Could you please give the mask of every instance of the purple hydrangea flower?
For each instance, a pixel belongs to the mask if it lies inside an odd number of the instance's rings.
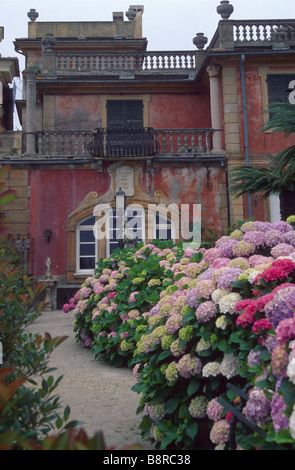
[[[287,406],[282,395],[275,393],[272,398],[271,403],[271,415],[273,422],[275,432],[278,432],[283,429],[288,429],[289,425],[289,421],[288,417],[284,414],[284,412],[287,408]]]
[[[285,243],[279,243],[279,244],[274,246],[271,250],[271,255],[275,258],[277,258],[281,256],[287,256],[291,254],[291,253],[295,251],[295,247],[289,244]]]
[[[207,408],[207,415],[209,419],[214,421],[215,422],[221,419],[221,416],[224,410],[223,406],[218,402],[218,397],[216,397],[209,402]]]
[[[275,329],[280,322],[285,319],[293,316],[295,308],[295,286],[288,286],[277,291],[272,301],[269,302],[265,307],[265,313],[267,318]]]
[[[260,364],[261,360],[261,354],[258,350],[258,352],[256,352],[252,350],[252,351],[249,352],[247,359],[247,363],[248,367],[250,367],[255,366]]]
[[[260,231],[247,231],[244,236],[243,239],[244,242],[248,242],[253,244],[257,248],[264,245],[265,243],[265,233]]]
[[[282,238],[283,242],[284,242],[293,246],[295,246],[295,231],[293,230],[294,231],[289,231],[285,233],[284,233]]]
[[[284,221],[277,221],[279,222],[274,222],[272,225],[274,229],[279,231],[283,233],[291,231],[293,231],[293,227],[288,223]]]
[[[208,262],[206,263],[211,263],[214,259],[219,258],[221,255],[221,253],[219,249],[217,248],[211,248],[207,250],[206,251],[203,256],[203,261]]]
[[[238,242],[238,240],[234,238],[228,237],[221,237],[224,239],[220,244],[217,241],[216,245],[217,247],[217,242],[218,244],[218,248],[221,253],[222,256],[227,258],[231,258],[233,255],[233,248]]]
[[[271,402],[269,398],[265,394],[263,390],[257,387],[254,387],[249,394],[249,398],[243,411],[247,419],[252,423],[260,427],[264,426],[266,422],[269,417],[269,415],[271,408]]]
[[[231,283],[236,281],[238,277],[242,274],[243,270],[236,268],[225,268],[221,273],[217,281],[217,288],[221,289],[222,290],[226,290],[230,289],[230,285]]]
[[[216,304],[212,301],[205,301],[198,306],[196,310],[196,317],[199,321],[203,323],[208,321],[216,316],[217,308]]]
[[[267,246],[272,247],[281,243],[283,238],[282,233],[281,231],[273,229],[271,229],[265,233],[265,242]]]
[[[268,222],[257,221],[256,220],[255,225],[258,231],[262,231],[265,232],[271,229],[272,227],[272,223]]]

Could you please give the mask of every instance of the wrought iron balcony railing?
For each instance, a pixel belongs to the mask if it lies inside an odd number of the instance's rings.
[[[168,129],[134,128],[129,129],[119,128],[108,129],[102,128],[94,131],[44,131],[36,132],[36,152],[39,157],[50,159],[57,158],[86,158],[92,156],[103,159],[122,158],[148,158],[152,156],[171,156],[178,157],[189,155],[210,155],[212,147],[211,138],[214,130],[209,128],[189,129]],[[25,135],[23,140],[25,146]]]
[[[88,144],[87,149],[91,155],[98,158],[127,157],[132,157],[134,158],[154,156],[159,150],[158,142],[156,141],[153,128],[127,127],[117,127],[105,129],[99,128],[94,131],[92,140]]]

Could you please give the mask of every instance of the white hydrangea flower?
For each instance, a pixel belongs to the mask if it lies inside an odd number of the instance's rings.
[[[231,293],[221,298],[219,302],[219,308],[221,313],[228,313],[232,314],[235,313],[235,306],[237,302],[241,300],[241,296],[237,293]]]
[[[287,370],[287,374],[289,378],[290,381],[294,384],[295,384],[295,357],[292,357],[288,365]]]
[[[258,274],[260,274],[260,271],[259,271],[255,269],[256,270],[251,271],[248,276],[248,282],[252,284],[254,283],[254,281]]]
[[[230,291],[223,289],[216,288],[218,289],[214,290],[211,296],[214,303],[218,304],[221,298],[229,294],[230,292]]]
[[[217,328],[224,330],[226,329],[227,325],[227,319],[225,315],[220,315],[222,316],[218,317],[215,323]]]
[[[240,368],[240,364],[237,357],[232,353],[228,354],[225,354],[220,366],[220,371],[222,375],[223,375],[229,379],[235,376],[238,372]]]
[[[196,347],[196,352],[200,352],[209,349],[211,345],[210,341],[205,341],[204,338],[201,338],[197,344]]]
[[[292,438],[295,439],[295,405],[294,405],[292,413],[289,420],[289,428]]]
[[[209,362],[203,367],[202,372],[203,377],[216,376],[220,373],[220,364],[217,362]]]

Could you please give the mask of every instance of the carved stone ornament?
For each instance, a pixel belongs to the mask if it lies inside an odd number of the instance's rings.
[[[230,17],[234,10],[234,7],[230,4],[228,0],[224,0],[222,1],[221,1],[219,6],[217,8],[217,13],[221,15],[222,19],[226,20]]]
[[[194,45],[200,50],[203,50],[205,46],[208,41],[208,39],[205,35],[204,37],[204,33],[197,33],[194,39],[193,40]]]
[[[42,47],[43,52],[51,52],[57,41],[55,37],[51,34],[48,33],[43,37],[41,41]]]
[[[34,9],[30,9],[30,10],[27,14],[28,18],[33,22],[39,17],[39,13]]]
[[[125,193],[127,197],[131,197],[134,196],[135,189],[134,188],[134,168],[133,168],[129,166],[126,165],[118,167],[115,171],[115,185],[116,193],[120,187]]]
[[[130,9],[126,12],[126,16],[130,22],[131,21],[135,19],[134,18],[136,17],[136,10],[134,9],[128,8]]]

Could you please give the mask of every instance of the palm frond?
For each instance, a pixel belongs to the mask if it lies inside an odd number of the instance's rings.
[[[229,175],[230,183],[229,192],[237,198],[247,193],[253,194],[254,193],[264,193],[264,197],[267,197],[271,194],[280,192],[281,188],[279,178],[279,174],[269,169],[249,166],[238,166],[230,170]]]
[[[292,168],[290,169],[293,169],[295,175],[295,145],[293,145],[289,147],[278,153],[274,155],[270,164],[270,169],[275,169],[282,170],[287,167],[287,166]]]
[[[272,103],[269,107],[265,112],[270,114],[270,119],[265,124],[262,130],[265,131],[270,130],[273,132],[278,133],[283,132],[287,137],[295,132],[295,106],[288,103]]]

